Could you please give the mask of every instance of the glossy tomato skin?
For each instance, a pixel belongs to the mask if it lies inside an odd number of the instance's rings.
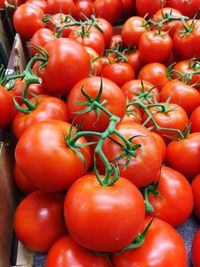
[[[78,43],[74,40],[67,38],[61,38],[50,41],[46,44],[44,48],[45,48],[48,54],[48,62],[46,66],[41,70],[37,67],[35,70],[37,75],[42,79],[42,84],[44,88],[53,93],[61,94],[65,94],[69,92],[74,85],[80,80],[88,76],[90,69],[90,60],[88,55],[82,45]],[[62,68],[62,72],[60,71]]]
[[[200,132],[200,106],[198,106],[192,113],[190,117],[191,127],[191,133],[198,132]]]
[[[113,30],[112,24],[108,21],[107,20],[100,17],[98,18],[96,18],[96,20],[98,24],[103,31],[102,33],[104,38],[105,45],[106,49],[109,45],[111,41],[112,36],[114,31]]]
[[[193,265],[193,267],[199,267],[200,265],[200,256],[199,252],[200,242],[200,230],[198,230],[195,234],[193,238],[191,250],[191,257]]]
[[[136,9],[139,16],[143,17],[148,14],[148,17],[152,17],[158,10],[165,7],[167,3],[167,0],[162,1],[158,0],[153,1],[143,0],[136,0]]]
[[[112,262],[114,267],[134,267],[138,266],[153,267],[180,267],[187,267],[187,257],[186,250],[183,239],[180,235],[172,226],[165,222],[157,218],[155,218],[151,226],[148,231],[144,242],[142,246],[138,248],[131,250],[126,251],[120,254],[115,254],[112,258]],[[145,221],[145,227],[149,221],[150,221],[151,217],[147,217]]]
[[[46,15],[47,13],[47,4],[46,0],[29,0],[25,2],[27,3],[31,3],[41,8]]]
[[[59,13],[62,9],[62,13],[65,14],[71,14],[72,16],[76,16],[78,10],[77,9],[73,0],[47,0],[47,14],[54,14]]]
[[[84,248],[74,241],[69,235],[65,235],[56,241],[55,243],[49,251],[47,257],[45,265],[45,267],[62,267],[60,266],[67,267],[73,266],[86,267],[90,266],[97,267],[112,267],[111,263],[107,256],[103,256],[97,255]]]
[[[196,216],[200,219],[200,174],[196,175],[198,176],[195,176],[191,183],[192,193],[193,191],[194,203],[194,212]]]
[[[165,162],[166,156],[166,144],[163,138],[158,133],[151,131],[151,132],[153,136],[156,140],[156,141],[158,144],[161,150],[162,157],[162,161]]]
[[[93,250],[105,252],[111,252],[119,250],[130,243],[138,234],[144,221],[144,200],[139,190],[131,182],[126,179],[121,177],[111,186],[101,186],[94,174],[89,174],[77,180],[70,188],[65,198],[64,209],[66,224],[70,234],[75,241],[84,247]]]
[[[160,219],[165,221],[175,227],[179,226],[187,220],[191,214],[193,209],[193,196],[191,187],[187,179],[180,173],[166,166],[162,166],[159,180],[159,184],[157,189],[161,196],[161,197],[151,194],[148,197],[150,202],[154,209],[154,211],[150,216],[156,215]]]
[[[90,152],[88,146],[78,149],[82,154],[85,159],[85,167],[79,155],[72,151],[66,143],[65,138],[69,132],[71,127],[71,124],[62,121],[54,120],[45,120],[47,121],[39,122],[33,125],[20,137],[15,150],[16,163],[22,172],[36,187],[45,191],[54,192],[65,190],[77,179],[86,173],[90,163]],[[84,137],[76,141],[79,143],[87,143]]]
[[[122,159],[112,161],[117,157],[123,152],[122,148],[107,137],[102,147],[102,149],[108,160],[115,164],[118,163],[119,165],[120,175],[128,179],[138,187],[142,187],[154,182],[158,182],[158,174],[160,170],[161,162],[161,151],[156,141],[149,131],[143,126],[137,123],[119,123],[116,128],[118,131],[128,139],[134,136],[137,136],[131,140],[132,145],[140,144],[142,146],[136,149],[136,157],[132,156],[130,161],[128,165],[124,168],[125,164],[127,160],[127,157],[123,157]],[[102,173],[105,168],[103,163],[98,156],[97,161],[97,165]],[[113,138],[119,142],[124,145],[124,142],[116,136],[112,135]]]
[[[30,3],[26,3],[21,5],[20,5],[14,13],[13,16],[13,21],[14,27],[17,33],[19,33],[19,35],[27,40],[29,40],[34,34],[38,29],[43,28],[43,24],[42,19],[44,15],[44,14],[43,10],[39,7]]]
[[[188,16],[191,18],[193,18],[196,13],[198,12],[200,4],[200,0],[186,0],[188,1],[182,0],[168,0],[168,6],[176,9],[180,11],[183,15]]]
[[[19,111],[16,114],[12,124],[13,131],[16,137],[19,139],[22,134],[31,126],[35,123],[41,121],[43,121],[49,119],[54,119],[64,121],[69,121],[67,108],[64,102],[60,99],[46,95],[39,95],[38,98],[38,104],[35,110],[30,111],[29,113],[23,113]],[[33,103],[37,101],[33,97],[30,101]],[[26,106],[23,104],[21,107],[25,108]]]
[[[100,113],[99,119],[95,110],[93,110],[85,114],[76,115],[75,111],[76,112],[81,111],[86,109],[88,107],[84,104],[76,104],[77,101],[88,101],[85,96],[84,97],[80,90],[83,86],[84,91],[91,97],[94,99],[98,94],[101,84],[101,80],[102,82],[103,90],[100,98],[100,102],[107,99],[107,103],[103,106],[109,110],[113,115],[117,116],[121,119],[123,118],[126,112],[126,100],[124,95],[120,88],[113,82],[105,78],[95,77],[89,77],[82,80],[75,85],[72,89],[68,97],[67,101],[68,113],[72,122],[75,118],[75,123],[79,124],[82,122],[82,130],[104,131],[108,126],[110,122],[109,116],[99,109]]]
[[[93,12],[93,2],[90,0],[79,0],[75,1],[75,2],[77,10],[76,19],[81,20],[85,20],[85,15],[88,18],[90,18]]]
[[[19,240],[28,248],[33,251],[42,252],[47,252],[54,243],[58,238],[66,233],[66,228],[63,216],[63,208],[64,196],[60,193],[50,193],[39,191],[35,191],[29,195],[24,198],[17,208],[15,212],[14,219],[14,227],[15,233]]]
[[[130,52],[125,53],[125,56],[128,61],[127,62],[131,65],[134,70],[136,75],[138,74],[138,73],[141,69],[143,65],[143,63],[141,59],[140,58],[140,54],[139,50],[134,50],[136,51]]]
[[[196,109],[200,104],[200,94],[198,90],[189,85],[187,85],[181,81],[175,80],[171,80],[166,83],[161,89],[160,93],[161,101],[164,102],[168,100],[170,97],[170,103],[174,103],[180,105],[187,113],[189,117],[192,112],[192,111]]]
[[[196,133],[189,134],[186,138],[179,141],[173,141],[167,145],[167,152],[166,161],[168,165],[169,166],[180,172],[190,181],[197,175],[200,173],[200,133],[196,131]]]

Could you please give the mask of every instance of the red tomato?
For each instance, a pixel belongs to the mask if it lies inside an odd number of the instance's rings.
[[[148,31],[148,26],[146,25],[147,21],[143,18],[138,16],[133,16],[126,20],[122,27],[121,33],[123,42],[125,45],[126,46],[132,48],[139,45],[140,37],[141,39],[142,34]]]
[[[187,85],[184,83],[180,81],[176,80],[171,80],[173,81],[168,81],[161,89],[160,93],[161,101],[163,102],[168,101],[166,100],[170,98],[170,103],[174,103],[180,105],[187,113],[189,116],[192,112],[192,111],[200,105],[200,95],[199,91],[191,86]]]
[[[61,9],[63,14],[71,14],[73,17],[76,16],[77,12],[78,11],[76,6],[73,0],[46,0],[47,4],[47,14],[53,14],[60,13]]]
[[[192,134],[194,132],[200,132],[200,106],[198,106],[192,113],[190,117],[191,126],[191,130]]]
[[[28,248],[33,251],[42,252],[47,252],[57,239],[61,236],[66,233],[66,228],[63,216],[63,208],[64,196],[60,193],[50,193],[39,191],[35,191],[29,195],[24,198],[17,208],[15,212],[14,219],[14,227],[15,233],[18,239]]]
[[[134,122],[141,124],[142,120],[142,116],[140,111],[138,107],[134,105],[130,105],[127,109],[126,113],[121,122],[124,123],[136,123]]]
[[[200,0],[168,0],[168,6],[176,9],[180,11],[183,15],[188,16],[191,18],[193,18],[195,14],[199,11],[200,4]]]
[[[191,186],[193,194],[194,200],[194,212],[196,216],[200,219],[200,174],[196,175],[192,181]]]
[[[140,58],[146,63],[150,63],[157,62],[161,63],[165,61],[169,56],[171,52],[173,47],[173,43],[171,37],[166,33],[159,34],[154,31],[150,31],[143,33],[140,39],[139,44]]]
[[[20,138],[16,146],[15,153],[16,163],[22,172],[36,187],[45,191],[54,192],[65,190],[78,178],[85,174],[90,164],[90,153],[88,145],[77,149],[83,156],[85,160],[85,167],[83,162],[78,154],[71,150],[65,139],[72,127],[70,124],[62,121],[54,120],[48,120],[46,121],[36,123],[29,128]],[[85,137],[78,139],[77,143],[87,143]]]
[[[68,93],[75,84],[80,80],[88,76],[90,69],[90,60],[88,55],[84,48],[80,44],[73,40],[68,38],[59,38],[49,42],[44,46],[48,54],[48,61],[46,66],[41,69],[38,67],[35,69],[36,73],[42,80],[42,84],[44,88],[51,92],[59,94],[64,94]]]
[[[165,222],[161,220],[156,218],[153,222],[148,231],[143,244],[138,248],[126,251],[122,253],[113,255],[112,261],[114,267],[134,267],[138,266],[153,267],[187,267],[187,257],[186,250],[183,239],[180,235],[172,226]],[[144,227],[149,223],[151,218],[147,216]]]
[[[130,64],[122,62],[118,62],[120,63],[116,63],[105,66],[102,71],[102,77],[109,79],[115,83],[120,87],[121,87],[127,82],[134,79],[135,77],[135,73],[133,69]]]
[[[140,79],[145,80],[155,85],[156,85],[160,90],[162,86],[169,81],[167,75],[167,69],[165,65],[161,63],[148,63],[150,64],[146,64],[140,71],[138,77]]]
[[[167,145],[167,154],[166,161],[169,166],[182,173],[187,178],[191,181],[194,177],[200,173],[200,133],[191,133],[193,134],[189,134],[186,138],[179,141],[173,141]]]
[[[173,44],[175,51],[180,58],[185,59],[189,59],[195,57],[200,57],[200,48],[199,50],[200,44],[200,20],[190,20],[185,22],[186,27],[183,27],[183,26],[174,33],[173,38]],[[187,27],[187,30],[184,28]]]
[[[90,267],[88,266],[97,267],[112,267],[111,263],[107,256],[103,256],[97,255],[84,248],[75,242],[69,235],[65,235],[57,240],[53,246],[51,248],[48,253],[45,264],[45,267],[65,267],[69,266]]]
[[[21,192],[26,195],[27,195],[37,190],[35,186],[25,177],[18,167],[17,164],[14,164],[13,172],[14,180],[15,184],[20,191]]]
[[[71,121],[75,121],[76,125],[82,123],[82,130],[93,130],[102,132],[107,128],[110,122],[109,116],[99,109],[89,111],[85,114],[76,114],[76,113],[84,110],[89,106],[79,103],[75,103],[80,101],[84,101],[88,102],[88,99],[82,94],[80,89],[83,88],[86,93],[93,99],[98,95],[102,80],[102,88],[103,88],[101,96],[99,100],[101,102],[106,100],[106,103],[102,106],[114,115],[122,119],[126,112],[126,100],[124,95],[120,88],[113,82],[105,78],[95,77],[88,77],[76,84],[72,89],[68,97],[67,102],[68,111]],[[97,111],[101,114],[98,116]]]
[[[102,72],[102,63],[99,55],[93,48],[86,46],[84,46],[84,48],[88,54],[90,58],[90,75],[96,76],[100,76]]]
[[[148,198],[150,202],[154,209],[154,212],[150,215],[156,215],[160,219],[170,224],[175,227],[182,225],[189,217],[191,215],[193,208],[193,196],[191,187],[187,179],[180,173],[166,166],[162,166],[157,190],[161,197],[157,196],[153,194],[149,194]]]
[[[111,23],[112,24],[113,24],[118,21],[117,20],[121,18],[122,15],[123,5],[121,0],[111,0],[113,1],[107,0],[95,0],[93,4],[94,12],[96,16],[96,17],[100,17],[105,19]]]
[[[140,58],[140,54],[139,50],[135,50],[137,51],[129,52],[125,53],[125,57],[127,58],[128,62],[132,67],[134,70],[136,74],[136,76],[141,69],[143,65],[143,63],[141,59]]]
[[[35,109],[34,110],[30,110],[29,113],[23,113],[19,111],[18,112],[15,117],[12,124],[13,131],[15,135],[18,139],[28,128],[37,122],[42,121],[49,119],[54,119],[64,121],[69,121],[67,108],[64,102],[61,100],[57,98],[45,95],[39,95],[38,98],[38,103]],[[36,101],[35,97],[29,100],[33,103],[37,102]],[[24,104],[20,107],[24,108],[27,106]]]
[[[130,243],[138,234],[144,221],[144,217],[145,211],[143,198],[140,192],[131,182],[126,179],[121,177],[111,186],[101,186],[94,174],[89,174],[77,180],[69,189],[66,196],[64,206],[64,212],[67,226],[70,234],[75,241],[87,249],[98,251],[107,252],[117,251]]]
[[[47,4],[46,0],[30,0],[26,1],[26,3],[30,3],[35,5],[41,8],[46,15],[47,13]]]
[[[113,49],[121,47],[123,47],[123,43],[121,34],[114,34],[111,38],[110,45],[109,43],[109,48]]]
[[[120,175],[128,179],[138,187],[142,187],[147,185],[153,182],[157,182],[161,164],[161,151],[156,141],[150,132],[143,126],[137,123],[128,123],[130,124],[119,123],[116,128],[120,133],[128,139],[134,137],[131,141],[132,146],[140,144],[141,147],[136,148],[136,156],[130,156],[130,160],[127,166],[125,167],[127,160],[127,156],[117,160],[113,160],[117,157],[122,154],[123,150],[120,146],[109,138],[104,141],[102,148],[103,152],[109,161],[110,161],[114,164],[119,164]],[[105,167],[101,159],[98,156],[97,161],[97,165],[101,172],[105,172]],[[127,145],[117,136],[113,134],[112,138],[117,141],[124,146],[127,147]],[[129,148],[126,149],[129,150]]]
[[[13,21],[14,27],[17,33],[19,33],[20,36],[28,40],[31,39],[34,34],[37,30],[42,28],[44,27],[43,24],[42,19],[44,15],[44,14],[43,10],[39,7],[30,3],[27,3],[20,5],[14,13],[13,16]]]
[[[193,266],[194,267],[200,267],[200,256],[199,252],[200,242],[200,230],[198,230],[194,236],[193,238],[191,250],[191,255]]]
[[[167,4],[167,0],[156,0],[152,1],[146,0],[137,0],[135,1],[136,5],[136,10],[138,15],[142,17],[143,17],[148,14],[148,17],[152,17],[158,10],[166,6]]]
[[[75,1],[75,2],[77,10],[76,19],[79,20],[85,20],[85,17],[90,18],[93,13],[93,2],[90,0],[79,0]]]
[[[166,156],[166,145],[164,140],[158,133],[151,131],[151,132],[153,136],[156,140],[156,141],[158,144],[160,148],[162,156],[162,161],[165,162]]]
[[[96,18],[96,20],[98,24],[103,31],[102,33],[104,38],[105,43],[105,47],[109,47],[112,37],[113,33],[113,28],[110,22],[102,18]]]

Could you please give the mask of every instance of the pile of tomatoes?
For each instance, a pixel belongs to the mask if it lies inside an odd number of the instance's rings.
[[[188,267],[188,258],[184,242],[176,227],[181,226],[193,213],[200,220],[200,21],[198,15],[200,0],[153,1],[143,0],[39,0],[10,0],[0,2],[0,8],[10,8],[15,30],[28,46],[30,57],[24,72],[9,76],[1,67],[0,96],[0,129],[10,128],[16,140],[13,174],[16,186],[24,196],[16,209],[13,223],[16,236],[30,251],[47,253],[45,267],[66,267],[70,266],[90,267],[131,267],[135,266],[156,267]],[[200,231],[194,237],[191,249],[193,267],[200,267]]]

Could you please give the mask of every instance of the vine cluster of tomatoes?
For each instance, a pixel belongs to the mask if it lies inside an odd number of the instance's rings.
[[[29,250],[47,253],[45,267],[89,266],[102,267],[129,267],[133,266],[160,267],[188,267],[188,258],[184,242],[176,228],[184,223],[193,212],[200,220],[200,24],[198,17],[199,0],[188,1],[178,0],[174,1],[92,0],[33,0],[23,1],[11,0],[0,2],[0,8],[12,9],[13,28],[27,42],[30,57],[24,72],[11,75],[1,66],[0,89],[0,129],[10,127],[16,139],[15,162],[13,172],[16,185],[25,196],[16,209],[14,219],[14,229],[17,237]],[[191,248],[193,267],[200,267],[200,232],[196,232]],[[120,27],[112,27],[118,23],[122,23]]]

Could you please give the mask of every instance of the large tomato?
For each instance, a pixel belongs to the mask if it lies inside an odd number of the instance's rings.
[[[20,138],[16,146],[15,153],[16,163],[24,175],[33,182],[36,187],[45,191],[55,192],[65,190],[77,179],[86,173],[90,163],[90,154],[89,147],[85,146],[77,149],[83,156],[85,160],[85,165],[80,156],[70,148],[65,139],[71,130],[71,125],[66,122],[55,120],[48,120],[46,121],[36,123],[29,128]],[[76,143],[82,144],[87,142],[83,136]]]
[[[114,254],[112,260],[114,267],[134,267],[138,266],[153,267],[187,267],[187,257],[186,250],[183,239],[180,235],[172,226],[162,220],[155,218],[147,233],[143,244],[138,248],[126,251],[120,254]],[[145,223],[145,227],[149,223],[151,218],[147,216]]]
[[[75,242],[69,235],[65,235],[56,241],[49,251],[46,260],[45,267],[68,267],[72,266],[85,267],[93,266],[91,267],[112,267],[111,263],[108,257],[106,256],[101,256],[93,253],[88,250],[87,250]]]
[[[199,252],[200,242],[200,230],[198,230],[195,234],[193,238],[191,250],[191,255],[193,266],[194,267],[200,267],[200,256]]]
[[[67,38],[61,38],[50,41],[46,44],[45,48],[48,54],[48,58],[47,65],[42,69],[38,66],[35,70],[38,76],[42,79],[42,83],[45,89],[49,90],[51,92],[59,94],[64,94],[68,93],[75,84],[80,80],[88,76],[90,69],[90,60],[88,55],[82,45],[78,43],[74,40]]]
[[[136,186],[126,179],[121,177],[112,185],[108,186],[101,186],[94,174],[87,174],[87,175],[77,180],[69,189],[66,196],[64,206],[64,211],[67,227],[70,234],[75,241],[87,249],[105,252],[111,252],[119,250],[130,243],[138,234],[143,224],[145,211],[143,198]],[[100,179],[104,179],[102,175]]]
[[[80,112],[84,110],[88,107],[85,103],[76,103],[82,101],[89,103],[88,99],[81,93],[81,88],[93,99],[98,96],[99,91],[101,86],[102,81],[102,93],[100,97],[99,102],[106,100],[106,103],[102,106],[114,115],[122,119],[126,112],[126,101],[125,97],[123,93],[117,85],[113,82],[105,78],[95,77],[89,77],[83,80],[82,80],[75,85],[71,91],[68,97],[67,102],[69,116],[72,122],[74,119],[76,124],[82,123],[82,129],[87,130],[104,131],[108,126],[110,122],[109,116],[104,112],[99,109],[101,108],[96,108],[90,111],[85,114],[76,114],[76,112]]]
[[[169,166],[180,172],[190,180],[191,180],[197,175],[200,173],[200,132],[196,132],[196,133],[189,134],[187,137],[181,140],[177,141],[173,141],[167,145],[167,152],[166,161]]]
[[[19,240],[28,248],[33,251],[42,252],[47,252],[49,249],[59,237],[66,233],[66,228],[63,215],[63,208],[64,196],[60,193],[50,193],[39,191],[35,191],[29,195],[24,198],[17,208],[15,212],[14,219],[14,227],[15,233]]]
[[[120,133],[122,135],[128,139],[132,138],[130,142],[132,146],[141,145],[140,147],[136,148],[135,153],[135,157],[128,154],[132,149],[127,146],[117,135],[113,134],[112,138],[118,142],[124,147],[127,152],[127,155],[126,155],[120,159],[114,160],[118,157],[123,153],[122,147],[109,138],[104,141],[102,148],[103,152],[108,159],[110,161],[114,164],[119,164],[120,175],[128,179],[132,182],[138,187],[142,187],[147,185],[158,180],[158,174],[160,169],[161,163],[161,151],[156,141],[150,132],[143,126],[137,123],[130,123],[126,124],[122,123],[119,123],[116,128]],[[97,164],[99,168],[103,173],[104,170],[104,165],[98,156],[97,160]],[[125,166],[129,156],[130,158],[129,163]]]
[[[187,179],[180,173],[166,166],[162,166],[157,190],[161,196],[158,196],[153,194],[149,194],[148,198],[150,202],[154,209],[154,213],[150,215],[155,215],[159,218],[165,221],[175,227],[176,227],[184,223],[188,219],[192,212],[193,208],[193,196],[191,187]]]

